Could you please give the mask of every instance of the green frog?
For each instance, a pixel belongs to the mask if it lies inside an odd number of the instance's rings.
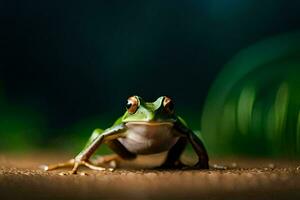
[[[185,166],[180,160],[180,156],[189,142],[198,156],[198,161],[193,168],[202,169],[209,169],[208,159],[208,155],[204,145],[200,138],[190,129],[182,118],[175,114],[174,104],[170,97],[165,96],[159,97],[155,102],[147,102],[138,96],[130,96],[127,101],[125,114],[121,117],[117,119],[111,127],[104,130],[99,129],[95,129],[82,151],[74,158],[66,162],[43,166],[46,171],[64,167],[72,167],[71,174],[76,174],[78,170],[79,166],[85,166],[94,170],[113,170],[112,166],[108,168],[99,165],[113,161],[117,163],[121,160],[130,160],[134,159],[139,155],[146,155],[159,153],[167,151],[167,155],[160,168],[165,169],[175,168],[177,169]],[[101,144],[105,144],[116,153],[114,156],[106,156],[102,157],[101,162],[96,164],[91,162],[90,158]]]

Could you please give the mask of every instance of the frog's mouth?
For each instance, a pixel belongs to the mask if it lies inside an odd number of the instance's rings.
[[[171,122],[166,122],[150,121],[133,121],[131,122],[126,122],[126,125],[140,125],[155,126],[162,126],[166,125],[169,126],[173,126],[173,123]]]

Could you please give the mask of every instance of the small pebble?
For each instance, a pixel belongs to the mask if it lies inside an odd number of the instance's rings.
[[[48,166],[46,165],[40,165],[39,168],[45,171],[49,170],[48,169]]]
[[[268,167],[272,169],[276,168],[274,167],[276,166],[272,163],[268,164]]]
[[[111,172],[115,170],[115,168],[108,168],[108,172],[109,171]]]
[[[88,174],[84,172],[79,173],[80,176],[88,176]]]
[[[225,166],[214,164],[213,167],[214,169],[221,170],[225,170],[228,168]]]
[[[65,176],[69,174],[65,172],[64,172],[60,172],[59,175],[61,176]]]
[[[232,164],[231,162],[231,167],[236,168],[237,167],[237,163],[233,162]]]
[[[111,160],[113,161],[110,161],[109,166],[112,168],[116,168],[117,166],[117,162],[115,160]]]

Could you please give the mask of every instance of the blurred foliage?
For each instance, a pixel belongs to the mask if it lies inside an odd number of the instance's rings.
[[[0,150],[5,151],[16,151],[20,152],[29,151],[35,149],[41,142],[42,137],[45,130],[45,122],[43,116],[37,112],[33,109],[12,104],[7,101],[4,97],[3,88],[0,81],[0,138]]]
[[[64,128],[66,129],[61,130],[59,136],[54,138],[49,144],[49,148],[55,146],[59,148],[59,150],[62,150],[66,152],[72,152],[76,153],[82,150],[82,149],[94,130],[94,129],[98,128],[103,129],[109,128],[111,126],[118,116],[116,116],[112,113],[104,113],[101,115],[95,116],[91,118],[81,120],[69,127]],[[99,149],[102,153],[106,153],[111,152],[106,145],[104,145]]]
[[[212,87],[206,102],[202,118],[202,126],[209,148],[213,154],[241,154],[277,156],[300,156],[300,136],[299,127],[300,105],[300,32],[280,36],[262,41],[242,51],[238,54],[228,63],[220,74]]]

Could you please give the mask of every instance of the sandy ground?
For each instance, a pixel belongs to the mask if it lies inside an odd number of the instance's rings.
[[[107,171],[101,172],[97,172],[84,168],[80,168],[80,172],[84,172],[88,175],[68,175],[63,176],[59,174],[67,169],[46,172],[38,168],[39,164],[49,163],[53,163],[64,160],[70,157],[57,154],[47,154],[27,155],[14,155],[4,154],[0,155],[0,199],[300,199],[300,161],[285,161],[258,159],[232,159],[212,160],[211,164],[216,163],[228,166],[231,169],[223,170],[166,170],[162,171],[147,169],[145,168],[160,162],[158,156],[153,158],[140,158],[135,162],[122,164],[122,169],[118,169],[112,172]]]

